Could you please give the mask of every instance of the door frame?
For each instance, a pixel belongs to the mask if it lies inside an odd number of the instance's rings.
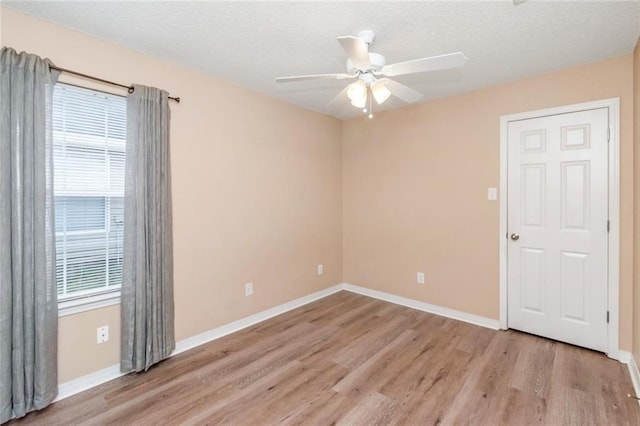
[[[608,204],[608,208],[610,224],[610,231],[608,235],[608,287],[607,292],[608,296],[607,307],[609,314],[609,323],[607,329],[608,349],[606,354],[611,358],[620,360],[619,339],[619,271],[620,227],[620,197],[619,142],[620,136],[619,119],[620,97],[612,98],[551,108],[506,115],[500,117],[500,186],[499,190],[500,210],[499,261],[499,324],[501,329],[508,329],[507,282],[507,206],[508,158],[507,154],[508,138],[508,123],[515,121],[601,108],[608,108],[609,114]]]

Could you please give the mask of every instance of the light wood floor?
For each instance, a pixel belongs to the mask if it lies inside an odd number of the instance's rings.
[[[212,424],[257,425],[283,424],[326,425],[335,423],[349,425],[399,424],[412,425],[449,424],[640,425],[640,407],[625,395],[633,392],[626,366],[599,353],[513,331],[494,331],[346,292],[341,292],[169,359],[144,374],[128,375],[57,403],[42,411],[10,424],[119,424]]]

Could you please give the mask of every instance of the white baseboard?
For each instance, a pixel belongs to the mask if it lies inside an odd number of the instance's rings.
[[[610,358],[615,359],[624,364],[628,364],[632,361],[632,357],[631,353],[627,351],[619,350],[616,357],[612,357]]]
[[[492,329],[499,330],[499,321],[494,319],[484,317],[424,302],[399,296],[384,292],[345,283],[342,285],[345,290],[382,300],[407,307],[438,315],[473,324]]]
[[[106,368],[75,379],[61,384],[58,387],[58,394],[54,402],[61,400],[109,381],[124,375],[125,374],[120,372],[120,365],[116,364]]]
[[[240,330],[278,315],[305,305],[343,290],[342,283],[311,294],[233,322],[192,337],[176,342],[176,348],[171,356],[178,354],[203,344]],[[120,370],[119,363],[106,368],[58,385],[58,395],[54,402],[61,400],[124,375]]]
[[[622,363],[623,353],[624,352],[626,359],[628,355],[627,364],[630,376],[633,384],[634,392],[633,396],[640,397],[640,371],[638,370],[638,366],[636,362],[634,357],[628,352],[620,351],[620,359]],[[640,400],[638,402],[640,405]]]

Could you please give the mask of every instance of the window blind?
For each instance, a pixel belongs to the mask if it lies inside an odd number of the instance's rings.
[[[60,300],[87,296],[120,289],[122,275],[125,149],[126,133],[126,98],[59,83],[54,88],[53,105],[54,190],[55,204],[56,255],[57,289]]]

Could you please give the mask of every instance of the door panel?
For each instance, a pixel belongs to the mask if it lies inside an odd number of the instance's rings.
[[[521,308],[530,312],[544,314],[545,312],[545,296],[544,292],[545,288],[545,251],[540,249],[523,247],[521,249],[521,266],[522,272],[520,275],[520,280],[522,295],[522,299]]]
[[[586,325],[587,321],[586,316],[587,294],[587,281],[586,276],[589,260],[589,255],[585,253],[578,253],[563,251],[561,254],[562,258],[561,263],[562,309],[561,318],[576,321],[580,321]]]
[[[589,217],[590,210],[589,206],[590,184],[589,175],[590,177],[589,162],[582,161],[580,162],[569,162],[561,164],[562,170],[561,169],[562,228],[565,230],[571,229],[576,230],[589,230]]]
[[[522,166],[522,204],[521,212],[523,225],[530,227],[543,227],[545,222],[545,214],[546,208],[545,204],[546,164],[530,164]]]
[[[511,122],[508,126],[508,234],[518,234],[519,238],[508,240],[507,264],[508,327],[602,351],[607,350],[607,329],[606,320],[607,300],[608,140],[608,108],[598,109]]]

